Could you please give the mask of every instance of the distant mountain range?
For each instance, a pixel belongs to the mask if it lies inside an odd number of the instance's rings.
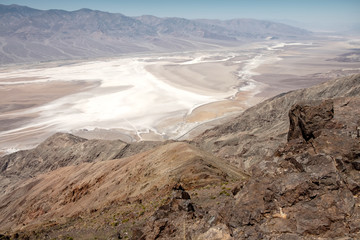
[[[312,36],[309,31],[279,23],[249,19],[237,19],[225,21],[215,20],[191,20],[180,18],[160,18],[153,16],[130,17],[117,13],[110,13],[86,9],[81,9],[77,11],[50,10],[44,11],[16,5],[0,5],[0,64],[24,62],[111,56],[127,53],[158,51],[156,52],[204,49],[214,45],[231,46],[243,42],[263,40],[269,38],[294,39]]]

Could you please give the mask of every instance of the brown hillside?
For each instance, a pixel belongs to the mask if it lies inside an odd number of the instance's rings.
[[[225,164],[220,165],[221,161],[214,157],[185,143],[171,143],[131,157],[94,163],[85,163],[74,166],[63,167],[54,171],[37,176],[19,184],[16,190],[0,197],[0,223],[2,230],[7,229],[14,231],[22,229],[30,229],[48,223],[60,223],[71,217],[88,213],[95,209],[99,211],[112,204],[117,204],[121,205],[127,202],[131,203],[135,201],[146,202],[167,196],[175,184],[180,183],[187,189],[198,188],[213,184],[218,184],[232,180],[240,180],[248,177],[236,169]]]
[[[163,144],[162,142],[140,142],[128,144],[119,140],[89,140],[66,133],[57,133],[50,137],[34,149],[26,150],[13,153],[0,158],[0,189],[3,193],[7,187],[9,188],[18,181],[30,178],[39,174],[67,166],[76,165],[87,162],[96,162],[129,156],[142,152]]]

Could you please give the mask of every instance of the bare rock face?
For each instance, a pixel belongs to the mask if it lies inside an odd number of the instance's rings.
[[[344,98],[331,101],[324,101],[317,104],[311,103],[305,103],[294,106],[290,111],[290,116],[298,119],[301,115],[302,126],[295,124],[289,129],[290,141],[284,146],[278,149],[273,157],[252,168],[253,175],[250,181],[237,193],[235,202],[224,208],[222,214],[233,233],[235,239],[243,238],[256,239],[316,239],[321,238],[332,239],[346,236],[355,239],[360,238],[360,212],[358,195],[360,191],[360,175],[355,163],[360,159],[360,142],[355,134],[359,119],[360,109],[356,106],[360,104],[360,98]],[[304,141],[304,133],[295,129],[305,129],[309,132],[316,132],[315,138],[311,138],[308,142]]]
[[[326,123],[332,119],[334,114],[333,103],[331,99],[326,101],[320,102],[319,101],[306,104],[297,104],[293,106],[289,112],[290,127],[288,135],[288,141],[294,139],[301,137],[306,141],[314,138],[320,134],[320,130],[326,125]]]
[[[209,239],[220,240],[229,240],[233,238],[228,227],[214,216],[192,200],[189,193],[183,188],[181,184],[175,184],[173,187],[171,196],[166,203],[159,207],[144,225],[135,227],[132,235],[132,239],[146,239],[150,240],[157,239],[192,239],[205,240]],[[214,209],[209,211],[214,213]]]
[[[306,101],[308,107],[304,106],[300,109],[293,111],[299,111],[297,117],[298,121],[300,116],[300,111],[308,117],[311,111],[315,114],[320,114],[317,118],[312,118],[314,122],[313,124],[306,123],[308,133],[304,132],[305,135],[314,133],[317,128],[322,127],[317,123],[318,119],[331,119],[331,107],[328,102],[319,107],[320,112],[311,109],[311,102],[341,97],[355,97],[360,95],[360,74],[350,76],[336,79],[312,87],[278,95],[259,104],[245,111],[244,113],[225,123],[208,130],[196,137],[193,141],[195,145],[223,159],[227,162],[247,170],[261,162],[264,158],[271,157],[279,146],[286,143],[289,133],[289,110],[297,103]],[[290,135],[295,138],[300,134],[301,130],[297,128]],[[325,106],[324,110],[320,109]],[[304,136],[308,138],[312,136]]]
[[[202,217],[203,212],[195,206],[195,205],[191,200],[189,193],[185,191],[181,184],[177,184],[173,187],[171,197],[167,203],[159,207],[143,228],[143,232],[140,238],[135,238],[133,233],[133,239],[164,239],[175,238],[182,234],[185,239],[188,231],[184,231],[180,232],[179,231],[183,230],[181,224],[186,226],[188,221],[197,218]],[[200,223],[196,226],[200,228]]]

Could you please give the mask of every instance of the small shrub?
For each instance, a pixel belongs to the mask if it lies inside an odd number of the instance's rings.
[[[222,190],[219,194],[219,195],[223,195],[230,196],[230,192],[229,194],[226,190]]]
[[[119,224],[119,222],[118,221],[114,221],[114,223],[113,221],[111,225],[114,227],[118,226]]]

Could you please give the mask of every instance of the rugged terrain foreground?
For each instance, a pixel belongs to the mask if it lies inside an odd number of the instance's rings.
[[[282,94],[257,105],[227,123],[208,130],[191,141],[145,142],[129,144],[120,141],[88,140],[68,134],[56,134],[33,150],[21,151],[0,158],[1,183],[0,206],[0,232],[3,238],[38,239],[152,239],[360,239],[360,201],[358,197],[360,190],[360,74],[333,80],[311,88]]]

